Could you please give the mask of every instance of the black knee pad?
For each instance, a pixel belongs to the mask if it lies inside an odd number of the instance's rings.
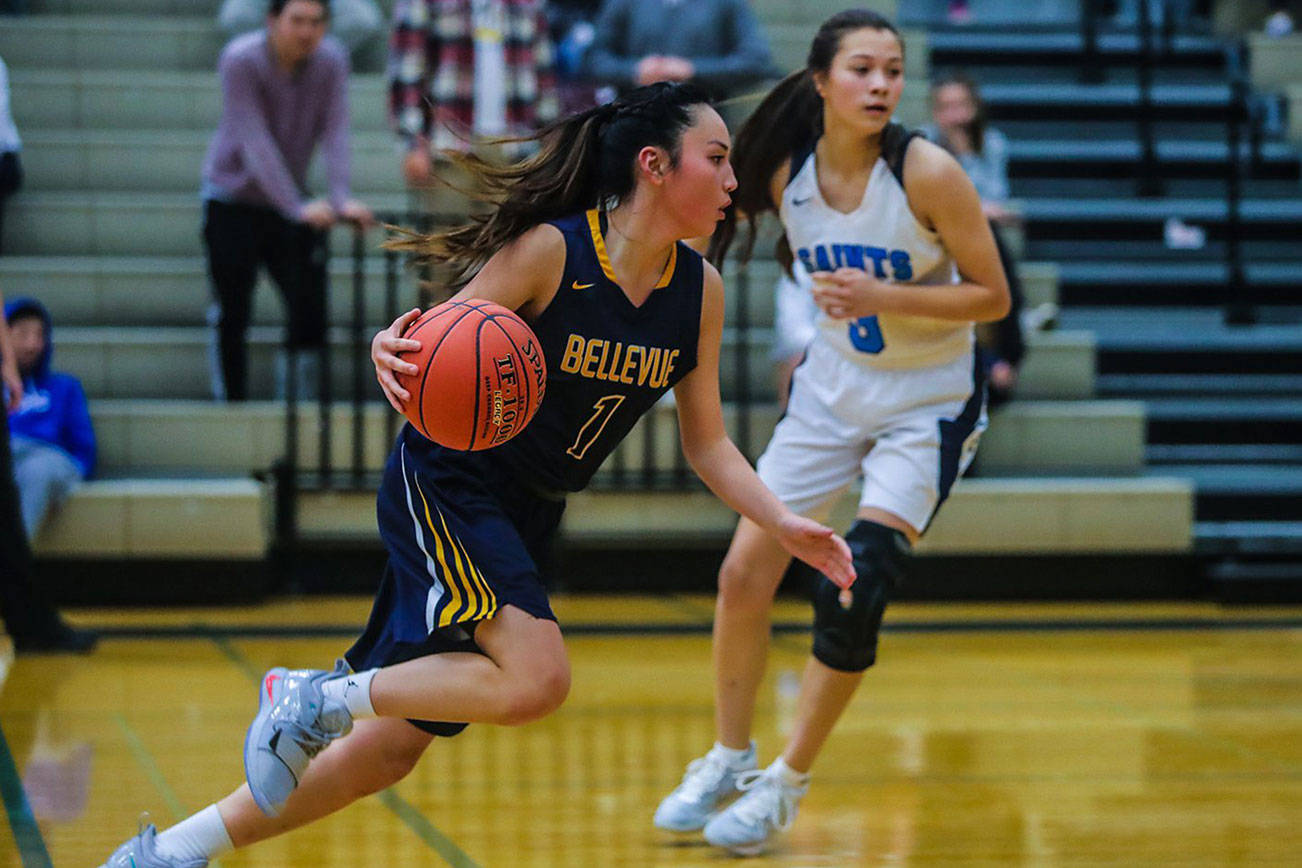
[[[878,634],[884,610],[889,597],[903,579],[911,548],[907,538],[902,532],[871,521],[857,520],[844,537],[851,550],[857,578],[852,588],[853,599],[849,608],[843,608],[839,600],[841,589],[823,575],[818,576],[814,597],[815,616],[813,654],[822,663],[838,671],[858,672],[869,668],[875,660]]]

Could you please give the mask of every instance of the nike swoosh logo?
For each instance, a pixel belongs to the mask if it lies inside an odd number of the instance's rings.
[[[595,284],[591,283],[581,283],[577,280],[572,283],[572,288],[576,290],[580,290],[592,287]]]
[[[812,195],[803,199],[792,199],[792,205],[797,207],[806,204],[812,199]]]
[[[282,677],[277,674],[269,674],[265,680],[264,684],[268,697],[269,701],[274,701],[273,688],[274,683]]]

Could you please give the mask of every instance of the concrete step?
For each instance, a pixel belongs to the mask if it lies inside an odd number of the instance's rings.
[[[67,558],[108,558],[254,560],[265,557],[271,533],[270,493],[266,485],[247,478],[230,479],[133,479],[90,481],[76,490],[33,543],[37,556]]]
[[[61,328],[57,334],[56,363],[58,368],[79,377],[92,401],[101,398],[153,398],[203,400],[212,397],[211,376],[212,330],[195,327],[106,328]],[[330,329],[332,390],[337,400],[351,400],[353,392],[353,358],[361,359],[362,387],[367,399],[379,399],[380,395],[369,359],[369,343],[377,326],[370,327],[354,343],[349,332],[339,328]],[[253,400],[272,397],[283,336],[281,328],[256,326],[249,331],[249,391]],[[768,352],[771,339],[764,330],[756,330],[743,354],[747,359],[752,393],[757,400],[774,395]],[[726,399],[736,393],[738,381],[736,360],[739,349],[734,331],[725,331],[720,371],[721,387]]]
[[[113,477],[172,475],[246,475],[267,469],[285,455],[287,413],[282,403],[265,401],[229,405],[200,401],[138,400],[96,400],[90,405],[98,442],[100,473]],[[980,448],[981,472],[988,476],[1058,473],[1093,475],[1133,474],[1141,470],[1143,455],[1143,406],[1136,402],[1020,402],[994,412]],[[363,406],[360,465],[352,405],[333,405],[328,427],[330,465],[341,473],[374,473],[382,469],[401,419],[387,405],[374,400]],[[649,466],[665,472],[681,465],[675,408],[662,403],[637,426],[604,468],[636,476]],[[322,418],[316,404],[300,406],[298,464],[309,471],[320,466]],[[772,403],[751,406],[747,441],[739,445],[756,458],[769,439],[781,412]],[[725,406],[725,421],[733,437],[742,437],[738,407]]]
[[[151,131],[38,130],[24,133],[23,166],[29,191],[110,191],[191,193],[198,189],[201,169],[212,132],[195,130]],[[352,187],[360,199],[374,193],[402,193],[406,190],[392,136],[386,132],[368,131],[352,136],[350,151]],[[326,190],[325,162],[318,153],[308,178],[313,190]]]
[[[81,378],[90,398],[153,398],[203,400],[212,396],[210,381],[212,330],[200,327],[59,328],[56,339],[56,366]],[[1020,374],[1018,394],[1023,399],[1079,400],[1093,396],[1093,339],[1088,333],[1048,332],[1029,336],[1029,352]],[[770,329],[750,329],[743,352],[738,331],[727,327],[724,333],[719,379],[726,401],[737,395],[742,378],[738,370],[738,359],[744,357],[748,371],[746,379],[752,400],[771,400],[775,393],[773,367],[768,355],[772,342]],[[331,329],[333,392],[339,400],[351,399],[353,378],[351,345],[361,361],[364,394],[379,398],[368,357],[370,339],[379,323],[363,331],[355,345],[347,329]],[[272,396],[276,360],[282,340],[281,328],[262,326],[249,329],[250,398],[260,399]]]
[[[1145,409],[1142,401],[1090,401],[1016,401],[992,413],[989,430],[983,435],[977,458],[982,475],[1013,475],[1029,473],[1137,475],[1143,468],[1145,457]]]
[[[17,125],[25,134],[42,130],[161,130],[165,131],[196,130],[211,134],[220,116],[220,92],[214,64],[210,70],[181,72],[153,69],[132,70],[129,76],[110,70],[24,69],[7,60],[11,67],[11,104]],[[383,74],[353,74],[349,84],[350,115],[353,131],[383,132],[388,130],[386,85]]]
[[[117,15],[130,16],[182,16],[196,19],[206,17],[215,20],[217,5],[210,0],[30,0],[28,5],[32,13],[42,15],[68,15],[76,13],[97,16]]]
[[[9,299],[25,295],[39,298],[49,309],[57,328],[84,327],[200,326],[206,324],[210,303],[209,283],[204,260],[199,256],[149,257],[109,256],[58,257],[5,257],[0,257],[0,283]],[[332,325],[351,325],[353,313],[353,267],[350,257],[338,255],[331,259],[328,308]],[[387,309],[384,257],[372,256],[365,261],[363,294],[365,322],[377,324],[392,320]],[[277,290],[264,273],[254,294],[253,323],[257,325],[279,325],[284,323],[284,309]],[[416,273],[405,268],[402,259],[395,259],[393,266],[398,279],[395,312],[409,309],[417,304]],[[372,246],[378,244],[379,234],[373,236]]]
[[[100,15],[83,14],[10,17],[0,29],[0,53],[11,67],[22,69],[129,70],[213,70],[227,37],[217,26],[214,13],[203,17]]]
[[[6,206],[4,249],[10,255],[194,256],[203,253],[200,236],[201,204],[196,190],[193,194],[163,193],[81,192],[19,193]],[[399,211],[406,207],[405,195],[389,193],[369,196],[366,203],[378,210]],[[341,251],[348,229],[335,229],[333,246]]]
[[[0,285],[9,297],[28,295],[38,297],[50,308],[56,324],[63,326],[150,325],[198,325],[204,323],[208,300],[208,279],[201,256],[0,256]],[[746,284],[748,322],[766,328],[773,324],[774,287],[780,270],[775,260],[756,259],[750,264]],[[347,248],[337,248],[331,263],[331,293],[329,307],[335,324],[351,323],[353,267]],[[385,268],[383,255],[368,255],[363,271],[367,322],[385,322]],[[1028,307],[1056,299],[1057,267],[1051,263],[1023,263],[1020,268]],[[255,296],[254,323],[260,325],[278,324],[284,321],[279,299],[265,276]],[[734,262],[727,263],[724,270],[728,324],[739,323],[738,307],[744,287]],[[400,259],[394,262],[399,278],[398,310],[406,310],[416,300],[415,273],[405,269]],[[367,249],[373,251],[381,241],[378,232],[368,237]]]
[[[1024,399],[1082,399],[1094,396],[1096,369],[1096,339],[1092,332],[1081,330],[1057,330],[1026,334],[1027,354],[1020,371],[1017,395]]]
[[[1193,535],[1193,487],[1179,478],[1087,479],[1065,477],[1028,479],[971,479],[958,482],[916,551],[921,555],[1110,554],[1126,553],[1181,554],[1191,551]],[[590,490],[569,497],[563,525],[565,538],[583,544],[642,543],[723,545],[731,537],[737,515],[706,492],[611,492]],[[350,494],[330,492],[304,496],[299,526],[307,540],[372,540],[376,537],[373,492]],[[850,492],[833,515],[832,525],[845,528],[853,518],[858,492]]]

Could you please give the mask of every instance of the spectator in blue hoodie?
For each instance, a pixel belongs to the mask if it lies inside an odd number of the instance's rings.
[[[76,377],[50,370],[53,351],[51,321],[48,310],[35,299],[19,298],[5,306],[13,350],[23,384],[23,399],[10,415],[9,424],[14,477],[20,493],[23,522],[29,539],[35,539],[43,524],[79,482],[89,477],[94,470],[96,445],[84,391]]]
[[[23,397],[23,383],[9,339],[9,330],[4,319],[0,318],[0,427],[0,617],[17,653],[66,652],[88,652],[94,648],[98,636],[92,631],[72,629],[60,616],[45,588],[36,581],[31,561],[31,556],[21,518],[18,492],[13,478],[8,429],[8,411],[16,411]],[[0,307],[4,297],[0,292]]]

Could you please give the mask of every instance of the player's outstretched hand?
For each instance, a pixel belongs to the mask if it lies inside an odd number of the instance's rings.
[[[394,371],[414,376],[419,370],[416,365],[403,360],[398,354],[420,349],[420,342],[401,337],[407,329],[422,313],[421,308],[414,308],[401,315],[387,328],[377,333],[372,340],[371,356],[376,372],[377,379],[387,400],[399,413],[403,413],[403,404],[410,399],[410,394],[396,381]]]
[[[845,541],[831,529],[819,523],[792,513],[777,527],[777,537],[782,546],[793,555],[816,569],[841,588],[848,588],[854,583],[856,576],[852,563],[851,551]]]

